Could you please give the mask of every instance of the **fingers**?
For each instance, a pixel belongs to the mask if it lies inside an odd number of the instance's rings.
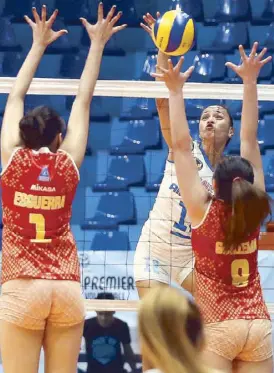
[[[147,13],[146,16],[150,23],[152,24],[156,22],[156,19],[153,17],[152,16],[150,13]]]
[[[157,19],[159,19],[161,16],[160,12],[158,11],[156,14]]]
[[[241,56],[243,62],[246,61],[247,57],[247,56],[244,49],[242,45],[240,45],[239,48],[239,52]]]
[[[236,73],[237,73],[237,70],[238,66],[230,62],[228,62],[224,65],[227,67],[231,69]]]
[[[30,27],[33,27],[35,23],[26,15],[24,17],[25,21],[29,24]]]
[[[184,74],[187,80],[188,79],[189,79],[193,72],[195,68],[194,66],[191,66]]]
[[[111,19],[110,24],[112,27],[118,22],[122,15],[123,14],[122,11],[119,11],[117,15]]]
[[[155,78],[162,79],[164,79],[164,74],[156,73],[151,73],[150,75]]]
[[[250,53],[250,58],[254,59],[256,55],[258,46],[258,42],[254,42],[252,49]]]
[[[172,63],[171,60],[168,61],[169,65],[169,69],[166,69],[158,65],[156,65],[156,69],[160,71],[165,74],[169,72],[170,68],[170,61],[171,63],[172,64]],[[173,69],[173,65],[172,65],[172,69]]]
[[[68,31],[64,29],[62,30],[61,30],[55,33],[53,41],[57,40],[58,38],[66,34],[68,34]]]
[[[56,9],[51,16],[47,22],[47,23],[51,29],[51,27],[52,27],[57,17],[58,13],[58,9]]]
[[[184,57],[181,57],[178,62],[176,66],[175,65],[175,70],[180,72],[184,61]]]
[[[114,15],[116,9],[116,5],[113,5],[106,18],[107,23],[108,22],[111,22],[112,18]]]
[[[114,34],[126,28],[127,26],[127,24],[122,24],[124,25],[118,26],[113,28],[113,34]]]
[[[88,23],[88,22],[85,18],[81,17],[80,20],[85,28],[87,27]]]
[[[149,33],[150,36],[152,32],[151,28],[142,23],[140,23],[140,26],[148,33]]]
[[[102,13],[104,13],[103,10],[103,4],[101,1],[98,6],[98,22],[101,22],[103,19],[104,14]]]
[[[272,60],[272,56],[270,56],[260,62],[261,66],[263,66]]]
[[[41,18],[42,22],[44,22],[45,24],[47,16],[47,12],[46,5],[43,5],[42,7]]]
[[[33,16],[36,24],[39,24],[40,23],[40,19],[36,9],[34,6],[32,9]]]
[[[263,49],[259,54],[257,58],[260,62],[266,53],[267,51],[267,48],[263,48]]]

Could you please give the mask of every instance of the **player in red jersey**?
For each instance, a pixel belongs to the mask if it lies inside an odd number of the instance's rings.
[[[34,21],[25,17],[33,32],[33,45],[17,77],[8,99],[3,122],[1,138],[3,222],[2,285],[2,294],[0,300],[0,337],[2,361],[5,373],[37,373],[41,348],[44,347],[46,372],[76,373],[84,318],[84,305],[81,293],[79,267],[76,244],[70,228],[71,207],[79,179],[79,168],[84,158],[89,128],[90,104],[99,72],[104,46],[113,34],[126,26],[114,27],[122,13],[115,15],[115,5],[110,11],[106,18],[103,17],[103,3],[98,6],[98,20],[96,25],[89,24],[86,19],[81,19],[92,42],[80,83],[77,95],[72,108],[66,135],[62,142],[63,121],[55,111],[46,107],[39,107],[24,116],[24,99],[37,68],[47,46],[64,34],[65,30],[54,32],[52,27],[57,15],[57,11],[47,20],[46,7],[43,6],[41,18],[33,8]]]
[[[244,81],[244,96],[240,137],[241,141],[241,157],[225,157],[218,163],[213,176],[214,197],[210,196],[202,184],[198,173],[197,166],[191,151],[191,140],[184,107],[182,88],[194,68],[180,74],[183,58],[174,69],[171,61],[169,61],[169,69],[161,69],[162,74],[153,74],[165,81],[169,91],[169,95],[172,138],[176,169],[182,200],[186,207],[192,223],[192,244],[195,256],[195,269],[196,287],[194,295],[202,311],[206,327],[207,347],[204,358],[211,367],[227,372],[232,372],[232,366],[235,372],[250,373],[261,371],[265,373],[273,373],[271,330],[271,323],[269,314],[263,298],[258,269],[257,254],[260,225],[271,211],[269,198],[265,191],[264,176],[259,146],[257,140],[258,119],[257,80],[261,67],[272,58],[262,59],[267,50],[265,49],[257,56],[257,42],[248,57],[240,45],[242,63],[239,67],[228,62],[227,66],[232,68]]]

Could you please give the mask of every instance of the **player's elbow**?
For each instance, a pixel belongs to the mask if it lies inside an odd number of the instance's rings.
[[[185,135],[187,136],[181,136],[180,138],[176,139],[172,138],[172,148],[174,152],[178,151],[183,152],[191,152],[192,143],[192,139],[190,135]]]

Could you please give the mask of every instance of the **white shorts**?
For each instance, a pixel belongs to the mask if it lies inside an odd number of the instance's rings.
[[[194,266],[194,259],[192,247],[190,246],[171,245],[161,241],[150,234],[142,232],[141,236],[137,245],[134,260],[134,275],[135,281],[143,281],[152,280],[171,285],[172,282],[176,282],[180,286],[193,270]]]

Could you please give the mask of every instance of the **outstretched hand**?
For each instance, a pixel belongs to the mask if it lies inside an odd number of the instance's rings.
[[[147,14],[143,16],[143,18],[145,22],[140,24],[143,29],[149,34],[152,39],[153,39],[152,32],[152,28],[154,24],[155,26],[156,20],[150,13],[147,13]],[[160,12],[157,12],[156,15],[157,19],[161,17]]]
[[[68,32],[67,30],[53,31],[52,27],[56,19],[59,10],[55,10],[47,22],[47,10],[45,5],[43,5],[41,13],[41,18],[36,9],[37,8],[32,8],[33,18],[34,16],[34,22],[27,16],[24,17],[26,21],[32,29],[33,33],[33,43],[45,47],[52,43],[60,37]]]
[[[191,66],[188,70],[183,73],[181,70],[184,61],[184,57],[181,57],[179,61],[175,67],[174,67],[172,62],[170,58],[168,61],[168,69],[165,69],[159,66],[156,67],[162,72],[160,73],[152,73],[151,76],[165,82],[166,85],[170,92],[175,93],[177,93],[181,91],[183,86],[187,80],[188,80],[192,73],[194,69],[194,66]]]
[[[90,38],[93,42],[97,42],[103,45],[105,45],[112,35],[126,28],[127,26],[126,24],[119,26],[114,26],[118,22],[122,15],[121,10],[115,17],[114,14],[116,10],[116,5],[112,6],[112,7],[105,19],[104,18],[103,3],[101,2],[98,7],[98,16],[97,23],[94,25],[90,24],[85,18],[79,18],[86,29]]]
[[[249,56],[247,56],[244,49],[242,45],[239,46],[239,50],[241,57],[242,63],[238,66],[228,61],[226,64],[227,67],[232,69],[240,78],[242,78],[243,82],[247,82],[256,83],[258,77],[261,69],[264,65],[271,61],[272,57],[270,56],[264,59],[263,58],[267,51],[267,48],[265,48],[257,55],[258,42],[254,42],[253,46]]]

